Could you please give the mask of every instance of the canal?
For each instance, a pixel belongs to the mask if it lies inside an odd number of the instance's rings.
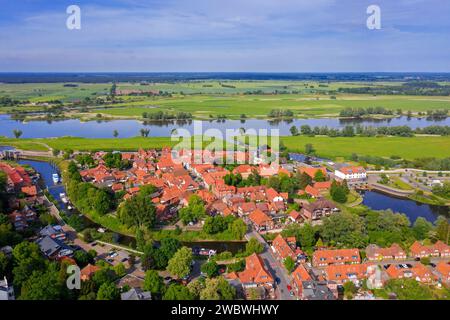
[[[60,194],[65,192],[65,188],[63,184],[54,184],[52,177],[54,173],[60,174],[58,167],[48,162],[31,160],[18,160],[19,164],[23,165],[27,165],[31,167],[40,174],[42,180],[49,192],[58,202],[61,209],[65,211],[67,215],[74,214],[80,214],[74,210],[68,212],[66,205],[62,202]],[[204,248],[217,251],[219,253],[225,251],[229,251],[234,254],[245,250],[246,241],[193,241],[189,242],[182,242],[182,245],[192,248]],[[119,244],[133,247],[135,244],[135,238],[130,236],[114,233],[113,239]],[[82,215],[86,227],[98,229],[102,226],[94,222],[85,216]]]

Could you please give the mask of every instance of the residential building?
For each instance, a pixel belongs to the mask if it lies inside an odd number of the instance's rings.
[[[320,199],[312,203],[305,204],[302,208],[300,212],[305,219],[310,221],[317,220],[321,219],[334,213],[339,211],[336,205],[331,201],[324,199]]]
[[[419,262],[413,266],[405,264],[392,264],[388,267],[386,271],[390,278],[398,279],[407,278],[411,278],[417,281],[425,283],[430,283],[437,278],[430,269]]]
[[[46,236],[41,238],[36,241],[42,253],[50,259],[59,259],[65,256],[70,256],[73,254],[73,250],[63,242],[55,238],[56,239]]]
[[[435,268],[438,278],[438,280],[448,286],[449,284],[450,286],[450,262],[448,261],[442,261],[438,263]]]
[[[151,292],[145,291],[139,288],[131,288],[129,291],[121,293],[121,300],[151,300]]]
[[[424,245],[418,241],[415,241],[411,247],[410,246],[410,250],[411,256],[412,256],[416,258],[431,257],[450,257],[450,246],[441,241],[437,241],[437,242],[431,245]]]
[[[15,297],[14,290],[13,286],[9,284],[7,279],[5,276],[3,280],[0,280],[0,301],[9,300],[15,300]]]
[[[318,250],[314,252],[313,256],[313,260],[312,262],[315,267],[321,267],[329,265],[354,264],[358,264],[361,262],[359,250],[357,249],[326,249],[322,250]]]
[[[329,281],[333,281],[339,284],[343,284],[348,281],[351,281],[358,285],[361,281],[367,277],[367,272],[368,264],[357,264],[349,264],[329,265],[325,267],[324,272],[325,278]]]
[[[274,279],[265,266],[263,261],[260,256],[255,253],[246,258],[246,266],[244,271],[238,273],[238,277],[244,289],[259,287],[264,287],[268,289],[273,288],[274,284]]]
[[[259,209],[258,208],[248,215],[248,217],[254,226],[257,231],[266,231],[272,229],[274,225],[272,218]]]
[[[366,170],[362,167],[358,167],[346,166],[345,167],[341,167],[340,169],[335,170],[335,177],[337,181],[346,181],[348,186],[354,188],[358,187],[363,186],[367,183],[367,174]]]
[[[369,261],[392,260],[399,260],[406,259],[407,255],[405,251],[397,244],[393,244],[388,248],[381,248],[374,244],[370,244],[366,249],[366,256]]]
[[[287,239],[283,238],[281,234],[279,234],[272,242],[271,248],[272,250],[275,254],[278,260],[282,261],[282,262],[288,257],[292,258],[294,262],[297,261],[297,256],[299,253],[296,243],[295,237],[288,243]]]
[[[93,265],[89,264],[82,269],[81,268],[80,275],[81,281],[87,281],[91,279],[94,273],[95,273],[100,270],[100,267]]]

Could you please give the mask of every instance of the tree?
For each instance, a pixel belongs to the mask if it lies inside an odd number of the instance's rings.
[[[83,250],[77,250],[76,252],[75,250],[73,257],[75,260],[78,266],[81,268],[85,267],[88,263],[92,262],[91,256],[85,251]]]
[[[150,132],[150,131],[151,130],[142,128],[141,130],[140,128],[140,133],[142,137],[148,137]]]
[[[118,300],[120,296],[120,292],[118,288],[116,287],[114,283],[110,282],[106,282],[101,285],[97,293],[97,300]]]
[[[305,144],[305,153],[308,155],[314,154],[315,150],[312,144],[308,143],[309,144]]]
[[[189,199],[188,206],[183,208],[179,211],[179,215],[182,222],[186,225],[191,222],[195,222],[202,217],[205,216],[206,212],[205,207],[203,201],[200,197],[196,195],[192,195]]]
[[[13,133],[16,139],[20,138],[22,136],[23,132],[20,130],[15,129],[14,128]]]
[[[201,291],[200,296],[200,300],[231,300],[235,298],[236,292],[235,288],[230,285],[223,277],[217,277],[215,278],[206,279],[205,284],[205,288]]]
[[[169,260],[167,269],[171,274],[176,276],[180,278],[183,278],[190,274],[191,268],[191,264],[193,260],[192,250],[187,247],[182,247],[175,253],[173,257]]]
[[[2,252],[0,252],[0,279],[3,279],[6,275],[9,267],[10,261],[9,263],[9,258]]]
[[[420,262],[424,265],[430,265],[431,262],[429,257],[422,257],[420,260]]]
[[[246,255],[250,255],[254,253],[260,253],[264,250],[264,246],[255,238],[252,237],[247,243],[245,253],[246,251]]]
[[[389,293],[395,293],[397,299],[402,300],[428,300],[433,299],[433,295],[432,291],[429,286],[423,285],[419,282],[414,279],[408,278],[402,279],[393,279],[389,280],[385,286],[385,291]]]
[[[55,148],[53,148],[52,151],[53,156],[57,157],[60,153],[60,150]]]
[[[164,253],[159,249],[155,247],[151,244],[149,244],[144,247],[144,254],[142,257],[142,267],[146,270],[153,269],[162,270],[166,268],[168,263],[168,259]]]
[[[323,239],[328,243],[335,244],[342,246],[361,248],[366,247],[368,238],[365,234],[365,229],[364,220],[357,215],[345,212],[337,213],[323,219],[323,223],[320,234]]]
[[[119,263],[113,267],[113,269],[115,273],[118,277],[123,277],[126,273],[126,269],[123,263],[121,262]]]
[[[330,196],[331,194],[333,200],[340,203],[345,203],[347,200],[347,194],[350,192],[346,183],[338,184],[334,179],[333,181],[330,190]]]
[[[188,283],[187,287],[193,299],[197,300],[200,298],[200,294],[201,292],[204,288],[204,283],[197,279],[194,279],[194,280]]]
[[[180,242],[177,239],[173,238],[162,238],[161,241],[160,245],[159,250],[167,259],[167,260],[171,259],[181,246]]]
[[[153,227],[156,221],[156,210],[153,204],[144,194],[138,193],[138,194],[128,199],[119,207],[118,212],[118,217],[125,225],[129,227],[133,227],[133,226],[150,228]]]
[[[242,239],[245,234],[247,231],[247,226],[243,220],[241,219],[235,219],[230,225],[229,223],[228,229],[235,240],[236,239]]]
[[[352,281],[348,281],[343,284],[344,291],[344,296],[347,297],[345,298],[350,300],[353,298],[354,294],[356,294],[358,290],[354,283]]]
[[[164,300],[192,300],[193,298],[188,288],[182,285],[178,284],[170,284],[168,288],[164,294],[163,299]]]
[[[346,195],[344,190],[340,187],[338,187],[332,194],[332,199],[337,202],[339,203],[343,203],[347,202],[347,195]]]
[[[149,291],[154,295],[161,295],[164,291],[165,288],[163,278],[159,275],[157,271],[153,270],[147,270],[145,274],[144,284],[143,286],[144,290]]]
[[[54,266],[50,268],[46,271],[33,271],[31,275],[23,284],[21,288],[20,300],[58,300],[61,296],[62,291],[63,287],[59,279],[59,275]]]
[[[298,130],[296,126],[292,126],[290,129],[290,132],[292,136],[297,136],[299,134]]]
[[[437,240],[440,240],[448,244],[450,240],[450,227],[447,218],[443,217],[444,216],[439,216],[435,222],[435,227],[436,225],[435,231]]]
[[[283,263],[287,271],[290,273],[294,270],[295,266],[295,262],[289,255],[284,261]]]
[[[311,135],[312,133],[311,127],[308,125],[302,125],[300,128],[301,133],[304,135]]]
[[[13,250],[13,259],[15,266],[13,269],[14,282],[15,286],[19,287],[23,286],[21,285],[28,280],[34,271],[38,272],[40,271],[44,272],[46,268],[46,262],[42,256],[39,248],[37,244],[24,241],[15,246]]]
[[[326,180],[326,178],[323,172],[321,171],[323,170],[317,170],[314,176],[314,181],[318,182],[322,182]]]
[[[315,231],[311,224],[307,223],[300,227],[297,233],[296,237],[300,244],[303,249],[308,249],[312,248],[315,244],[316,240],[315,235]]]
[[[313,182],[312,181],[311,177],[306,173],[304,172],[297,175],[298,177],[298,185],[299,189],[304,189]]]
[[[218,215],[213,217],[209,216],[205,219],[203,227],[203,231],[209,234],[215,234],[223,231],[227,229],[227,224],[224,217],[220,215]]]
[[[201,266],[201,272],[206,274],[209,278],[217,276],[219,272],[219,268],[218,264],[214,261],[213,262],[212,260],[205,263]]]
[[[422,240],[428,237],[429,233],[433,230],[433,225],[423,217],[418,217],[414,223],[413,228],[413,232],[416,239],[421,240]]]

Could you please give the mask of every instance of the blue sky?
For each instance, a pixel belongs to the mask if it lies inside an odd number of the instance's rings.
[[[94,0],[88,1],[44,0],[0,0],[0,71],[149,71],[177,71],[181,72],[198,71],[316,72],[407,71],[450,72],[450,1],[446,0],[198,0]],[[382,30],[368,30],[366,26],[366,9],[371,3],[381,7]],[[73,3],[81,8],[81,30],[67,30],[66,25],[66,8]]]

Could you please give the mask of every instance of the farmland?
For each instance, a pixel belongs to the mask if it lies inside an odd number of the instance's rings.
[[[113,83],[46,83],[0,84],[0,97],[6,97],[29,102],[28,104],[11,107],[0,106],[0,114],[14,111],[45,111],[45,107],[38,105],[45,102],[60,101],[67,106],[82,101],[85,108],[81,113],[78,106],[70,106],[72,110],[66,110],[65,115],[69,117],[94,117],[98,114],[116,118],[141,118],[144,112],[150,113],[160,111],[171,113],[190,112],[194,118],[203,119],[224,115],[228,118],[237,119],[243,114],[248,118],[266,118],[271,109],[291,109],[296,117],[336,117],[342,109],[349,107],[355,108],[382,107],[392,110],[400,109],[417,113],[429,110],[444,109],[450,110],[450,96],[383,95],[339,93],[339,89],[358,88],[387,88],[401,85],[401,82],[327,82],[305,81],[216,81],[187,81],[160,83],[116,83],[116,90],[130,90],[159,91],[165,94],[159,96],[143,95],[117,96],[113,103],[109,95]]]

